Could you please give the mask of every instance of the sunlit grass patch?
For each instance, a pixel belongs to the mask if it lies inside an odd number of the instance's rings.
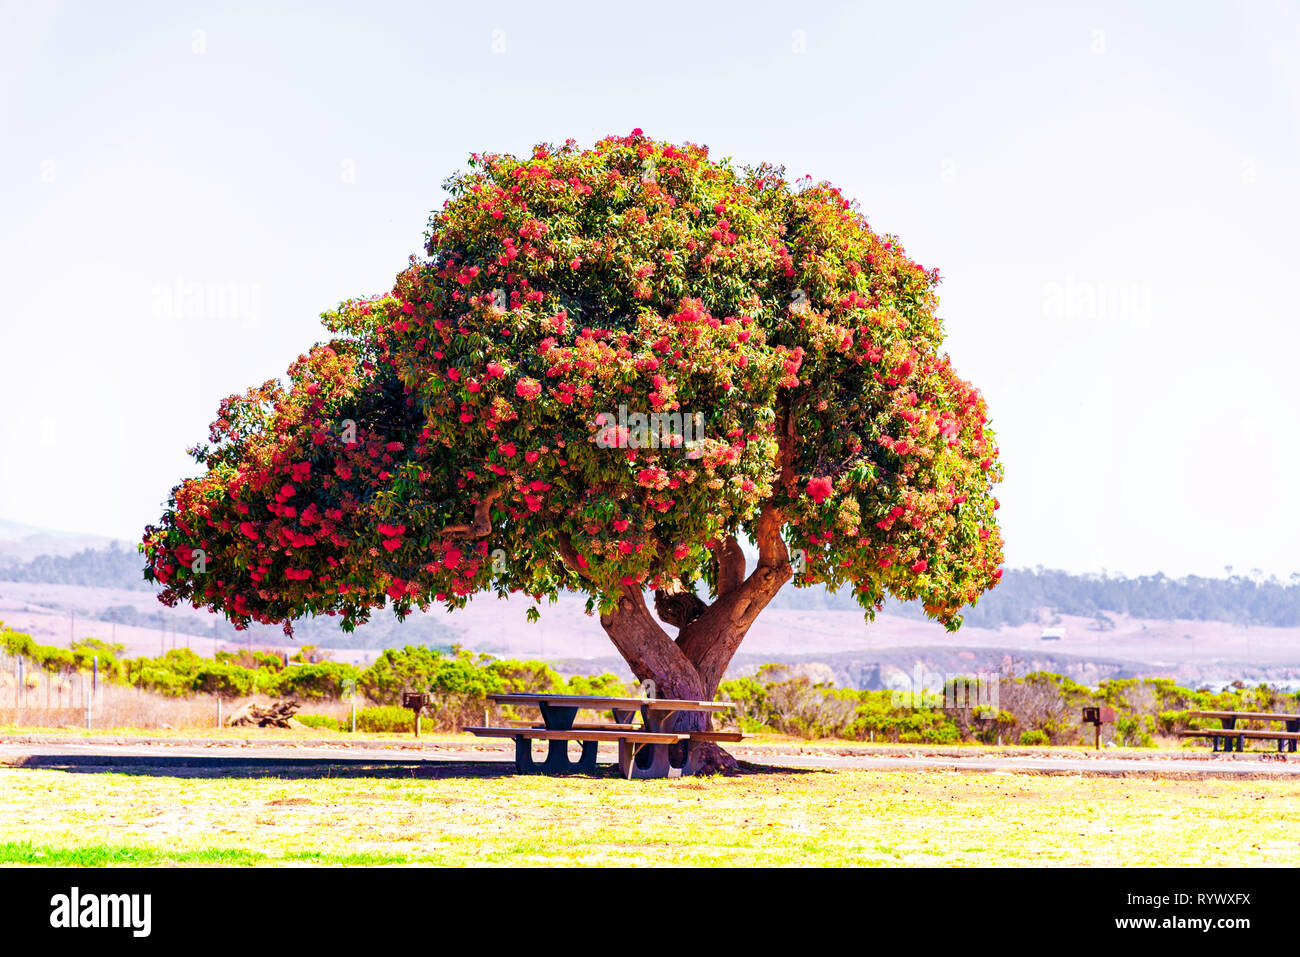
[[[175,777],[165,773],[73,773],[51,770],[0,769],[0,864],[45,866],[272,865],[607,865],[948,866],[1049,864],[1216,865],[1296,865],[1300,860],[1300,784],[1287,781],[1182,780],[896,770],[799,772],[786,770],[707,779],[626,781],[616,777],[517,776],[468,767],[449,777]]]

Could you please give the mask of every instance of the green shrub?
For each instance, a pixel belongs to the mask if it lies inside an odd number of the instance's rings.
[[[121,666],[119,659],[125,650],[125,646],[119,643],[112,644],[93,638],[84,638],[74,642],[71,649],[75,662],[76,669],[80,671],[93,671],[97,660],[100,675],[105,680],[110,680],[119,674]]]
[[[610,673],[605,673],[598,676],[586,676],[576,675],[568,678],[563,690],[567,693],[578,695],[623,696],[628,696],[629,690],[623,680]]]
[[[1050,744],[1050,738],[1046,731],[1039,730],[1023,731],[1018,742],[1022,745],[1033,746],[1045,746]]]
[[[29,635],[6,628],[0,635],[0,649],[11,655],[29,657],[34,657],[35,642]]]
[[[237,665],[255,671],[279,672],[284,666],[284,662],[279,654],[257,650],[240,649],[233,652],[224,650],[216,652],[215,657],[218,662]]]
[[[411,710],[391,705],[381,705],[381,706],[358,709],[356,716],[356,728],[358,732],[393,733],[408,733],[412,730],[413,714]]]
[[[1157,715],[1157,723],[1161,733],[1168,735],[1176,734],[1180,730],[1188,727],[1188,710],[1164,710]]]
[[[45,670],[53,672],[69,672],[77,670],[77,661],[73,652],[68,649],[46,646],[37,646],[38,652],[38,662]]]
[[[956,725],[950,722],[945,722],[926,729],[922,733],[922,737],[925,743],[936,744],[955,744],[961,740],[960,732]]]
[[[1152,734],[1155,728],[1155,722],[1153,717],[1149,715],[1140,715],[1124,714],[1118,716],[1115,725],[1115,737],[1121,746],[1142,747],[1154,747],[1155,743]]]
[[[346,730],[350,725],[350,720],[345,723],[331,716],[320,714],[299,714],[295,716],[301,723],[313,728],[323,728],[334,731]]]
[[[281,697],[294,697],[310,699],[336,699],[343,696],[345,683],[359,679],[361,673],[354,665],[331,662],[323,662],[312,664],[297,664],[279,670],[267,684],[268,693]]]
[[[189,693],[192,689],[192,677],[177,674],[164,668],[157,667],[150,663],[144,663],[135,674],[134,684],[142,688],[166,695],[179,696]]]
[[[200,669],[190,683],[191,690],[198,693],[216,694],[229,698],[246,696],[255,692],[257,672],[233,664],[209,663]]]

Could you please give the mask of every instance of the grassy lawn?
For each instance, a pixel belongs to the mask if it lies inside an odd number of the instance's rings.
[[[716,778],[626,782],[614,776],[585,778],[518,777],[504,770],[460,765],[421,776],[409,770],[373,776],[222,777],[0,769],[0,863],[52,865],[266,864],[903,865],[1129,864],[1138,865],[1297,865],[1300,861],[1300,784],[1283,781],[1168,780],[914,771],[785,771]]]

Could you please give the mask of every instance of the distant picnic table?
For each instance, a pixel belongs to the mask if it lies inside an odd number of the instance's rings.
[[[497,704],[537,708],[541,721],[514,721],[509,726],[469,727],[464,730],[479,736],[513,738],[516,746],[516,765],[519,773],[594,773],[598,747],[601,741],[617,741],[619,750],[618,767],[626,778],[676,777],[696,772],[698,749],[702,743],[743,740],[740,732],[675,730],[679,714],[724,712],[735,706],[729,702],[555,694],[494,694],[487,697]],[[581,710],[612,713],[612,722],[577,723],[576,718]],[[548,741],[548,755],[540,764],[532,757],[532,741]],[[670,747],[684,743],[685,759],[678,765],[671,761]],[[582,742],[582,753],[575,761],[568,758],[569,741]]]
[[[1218,719],[1222,725],[1220,729],[1187,730],[1179,732],[1182,737],[1210,737],[1213,751],[1243,752],[1245,739],[1276,739],[1278,751],[1296,752],[1296,741],[1300,738],[1300,715],[1283,713],[1215,711],[1188,711],[1188,718]],[[1240,728],[1236,727],[1238,721],[1255,722],[1278,722],[1284,724],[1286,731]]]

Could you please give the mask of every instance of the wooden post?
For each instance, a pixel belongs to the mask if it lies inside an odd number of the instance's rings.
[[[1100,744],[1100,730],[1101,724],[1099,722],[1094,725],[1095,731],[1095,750],[1099,750]]]
[[[222,726],[222,699],[220,693],[217,696],[217,727],[219,730]]]
[[[351,733],[355,735],[356,731],[356,707],[355,692],[351,698]]]
[[[419,738],[420,736],[420,727],[421,713],[419,708],[413,710],[413,731],[414,737]]]

